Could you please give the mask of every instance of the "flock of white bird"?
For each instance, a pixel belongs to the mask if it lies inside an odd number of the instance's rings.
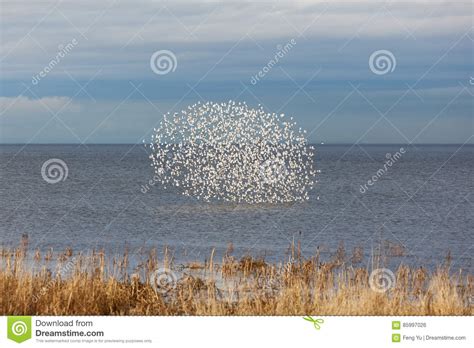
[[[172,186],[179,188],[184,195],[208,202],[219,201],[256,204],[261,203],[283,203],[309,200],[308,192],[314,186],[317,172],[314,168],[314,148],[308,145],[304,130],[297,128],[293,118],[287,120],[283,114],[268,113],[260,106],[256,109],[250,108],[244,103],[230,101],[226,103],[198,103],[188,107],[180,113],[166,114],[152,137],[150,158],[159,182],[166,188]]]

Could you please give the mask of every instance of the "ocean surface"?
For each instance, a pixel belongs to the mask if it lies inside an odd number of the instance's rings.
[[[287,261],[289,243],[300,241],[303,256],[310,257],[319,249],[322,259],[330,259],[342,245],[349,261],[355,248],[363,253],[360,265],[368,264],[371,256],[380,253],[386,256],[387,264],[394,267],[401,263],[433,268],[444,261],[449,251],[453,268],[463,268],[472,273],[474,217],[474,145],[446,145],[317,145],[315,164],[321,172],[308,202],[299,204],[273,205],[258,205],[206,204],[181,195],[177,189],[164,189],[153,182],[153,171],[144,145],[0,145],[0,244],[5,247],[18,246],[22,235],[28,234],[30,248],[49,249],[59,252],[70,246],[74,252],[103,248],[109,253],[129,253],[138,257],[153,247],[160,251],[169,246],[176,262],[208,259],[212,249],[216,249],[216,259],[223,255],[229,243],[233,244],[234,256],[249,254],[271,261]],[[44,162],[55,157],[67,163],[68,174],[64,181],[52,184],[43,179],[41,169]],[[389,154],[394,156],[402,147],[405,152],[384,169]]]

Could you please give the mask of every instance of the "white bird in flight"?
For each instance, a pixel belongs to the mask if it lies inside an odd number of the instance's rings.
[[[152,151],[151,159],[156,173],[164,187],[169,186],[179,187],[183,194],[208,202],[217,200],[238,203],[283,203],[309,200],[308,192],[316,182],[315,177],[317,172],[314,168],[314,147],[309,146],[304,135],[306,131],[296,127],[296,122],[284,120],[284,114],[266,113],[261,105],[256,109],[249,108],[245,103],[230,101],[226,103],[198,103],[188,107],[180,113],[166,114],[152,137],[151,147]]]

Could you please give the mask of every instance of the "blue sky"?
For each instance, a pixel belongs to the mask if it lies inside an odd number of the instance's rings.
[[[411,1],[279,2],[115,1],[80,1],[63,1],[20,2],[6,1],[1,2],[0,113],[0,143],[137,143],[147,139],[165,112],[178,112],[187,105],[202,101],[240,100],[255,106],[262,104],[268,111],[284,113],[292,117],[308,131],[311,142],[343,143],[473,143],[473,97],[474,89],[472,7],[470,2]],[[163,75],[156,75],[150,67],[150,57],[158,50],[170,50],[176,58],[175,70]],[[370,70],[369,57],[378,50],[387,50],[394,56],[393,71],[379,75]],[[295,42],[255,85],[251,77],[266,67],[281,47],[290,42]],[[67,46],[71,48],[36,84],[31,81]]]

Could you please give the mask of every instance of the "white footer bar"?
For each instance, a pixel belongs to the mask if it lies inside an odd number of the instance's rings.
[[[46,316],[20,317],[0,317],[0,347],[18,347],[18,342],[23,347],[35,346],[50,347],[68,347],[80,345],[91,347],[119,346],[179,347],[202,346],[207,348],[216,347],[279,347],[354,346],[375,347],[430,346],[451,347],[474,346],[473,335],[474,317],[360,317],[356,316],[336,317],[324,317],[313,315],[305,319],[300,317],[141,317],[69,316],[56,317]]]

